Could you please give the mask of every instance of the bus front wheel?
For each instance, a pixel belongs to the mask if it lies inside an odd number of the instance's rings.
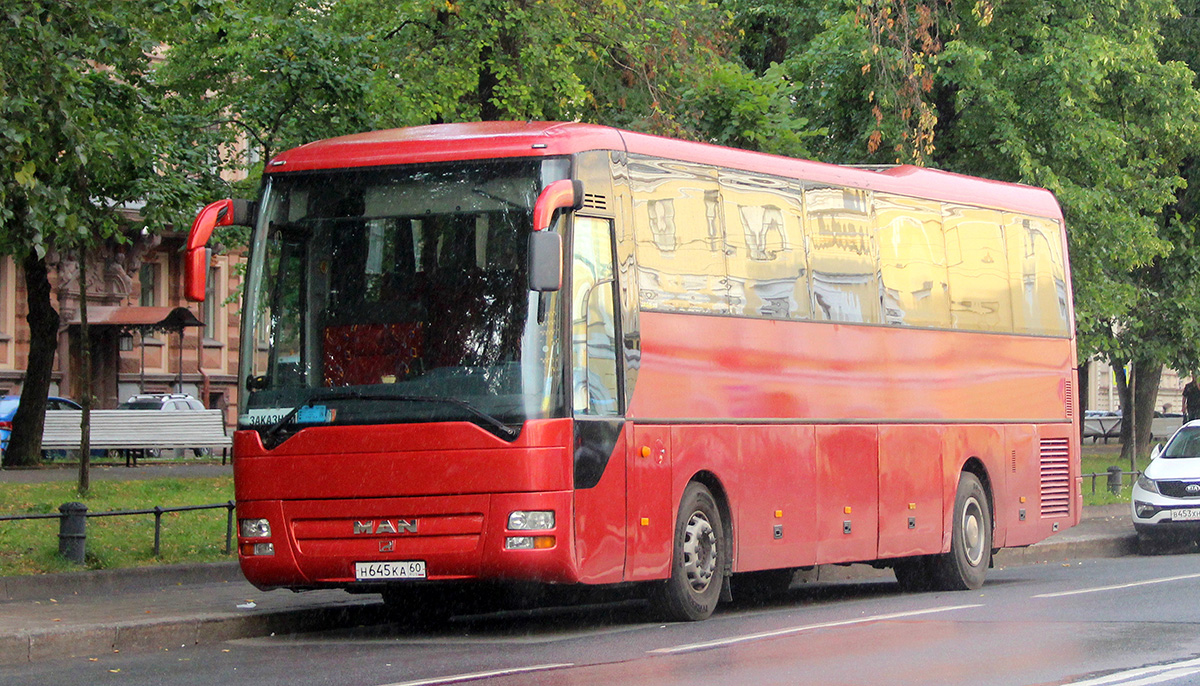
[[[669,621],[695,621],[705,619],[713,613],[720,598],[724,576],[725,542],[723,525],[719,509],[711,493],[704,485],[694,482],[685,489],[676,523],[670,578],[655,587],[651,600],[657,615]]]
[[[951,547],[949,552],[933,558],[932,567],[935,588],[942,590],[973,590],[982,587],[991,559],[992,533],[992,522],[988,496],[979,478],[973,473],[963,471],[958,485],[954,508]]]

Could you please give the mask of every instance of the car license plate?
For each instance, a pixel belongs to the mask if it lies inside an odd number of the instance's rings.
[[[411,579],[421,579],[426,578],[426,561],[393,561],[389,562],[355,562],[355,574],[356,580]]]
[[[1172,521],[1195,521],[1200,520],[1200,508],[1187,508],[1183,509],[1171,510],[1171,515]]]

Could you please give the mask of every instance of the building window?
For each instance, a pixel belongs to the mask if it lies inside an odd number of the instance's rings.
[[[146,262],[141,265],[139,273],[140,288],[139,305],[149,307],[159,306],[157,294],[159,279],[158,262]]]

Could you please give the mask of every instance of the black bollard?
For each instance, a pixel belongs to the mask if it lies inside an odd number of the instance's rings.
[[[1109,491],[1113,494],[1119,494],[1121,491],[1123,483],[1122,472],[1121,468],[1117,466],[1111,466],[1107,468],[1108,476],[1107,484]]]
[[[60,518],[59,547],[60,554],[68,560],[81,565],[85,563],[86,523],[87,506],[78,502],[69,502],[61,505],[58,509],[63,514]]]

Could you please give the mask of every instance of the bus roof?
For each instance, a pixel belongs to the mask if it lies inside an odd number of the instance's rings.
[[[614,150],[716,166],[819,183],[867,189],[915,197],[993,207],[1058,219],[1062,213],[1051,192],[1031,186],[990,180],[908,165],[879,168],[834,165],[624,131],[609,127],[579,123],[531,122],[474,122],[383,130],[328,139],[307,144],[279,154],[267,164],[268,173],[388,166],[492,158],[557,156],[595,150]]]

